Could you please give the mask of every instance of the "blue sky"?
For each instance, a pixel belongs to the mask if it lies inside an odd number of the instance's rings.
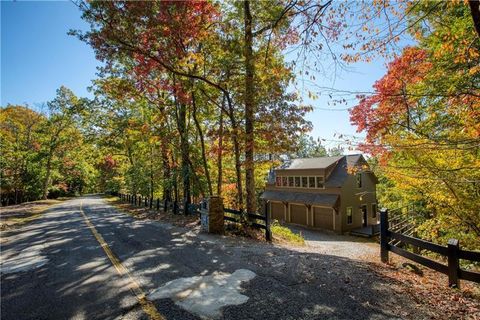
[[[72,2],[21,2],[1,1],[1,105],[12,104],[28,104],[33,107],[37,107],[54,98],[57,87],[64,85],[71,89],[79,96],[90,96],[86,89],[95,77],[96,68],[99,64],[91,48],[74,37],[67,35],[68,29],[87,29],[88,25],[81,20],[79,11]],[[350,125],[348,111],[340,110],[354,105],[354,98],[346,105],[333,107],[328,105],[329,97],[324,91],[317,100],[304,99],[317,109],[306,117],[313,123],[314,128],[311,135],[327,140],[323,143],[329,148],[337,146],[338,134],[356,135],[355,128]],[[353,91],[370,91],[373,83],[385,73],[384,61],[380,60],[369,64],[358,64],[351,66],[349,71],[329,72],[316,76],[315,84],[320,87],[333,87],[337,89]],[[303,88],[318,92],[319,90],[307,84]]]
[[[12,104],[28,104],[32,106],[51,100],[54,96],[57,88],[64,85],[71,89],[79,96],[87,96],[87,89],[94,77],[98,63],[91,48],[74,37],[66,34],[71,29],[85,29],[89,26],[81,20],[79,11],[72,2],[21,2],[1,1],[1,105]]]

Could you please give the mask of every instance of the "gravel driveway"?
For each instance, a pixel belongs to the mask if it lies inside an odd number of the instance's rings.
[[[296,226],[289,225],[288,228],[292,230],[293,232],[302,234],[305,240],[306,246],[305,248],[297,248],[297,250],[321,254],[325,254],[359,260],[366,260],[371,261],[376,258],[378,260],[380,252],[379,244],[372,239],[368,239],[346,235],[341,235],[326,231],[315,231]]]

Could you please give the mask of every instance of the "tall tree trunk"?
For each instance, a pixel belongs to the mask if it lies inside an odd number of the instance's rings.
[[[53,150],[50,150],[50,152],[48,156],[46,167],[46,173],[45,178],[43,182],[43,188],[42,199],[46,200],[47,199],[48,191],[48,187],[50,178],[51,170],[51,162],[52,158]]]
[[[125,145],[127,157],[131,168],[134,168],[135,164],[133,157],[133,154],[130,146],[127,142]],[[131,186],[131,191],[132,195],[136,195],[137,193],[137,187],[136,182],[137,181],[133,180]],[[103,179],[103,188],[105,188],[106,181],[107,180]]]
[[[192,179],[191,180],[195,187],[196,185],[201,195],[204,196],[205,194],[204,188],[203,187],[198,176],[195,172],[195,167],[194,167],[192,162],[190,158],[189,161],[190,171]]]
[[[250,10],[250,1],[246,0],[244,5],[245,44],[244,52],[245,64],[245,127],[245,161],[246,183],[246,208],[248,213],[255,213],[256,209],[255,182],[254,167],[254,111],[255,107],[254,88],[254,72],[253,49],[252,17]]]
[[[471,11],[471,13],[475,29],[479,37],[480,37],[480,0],[469,0],[469,4]]]
[[[153,151],[153,147],[154,146],[150,145],[150,199],[153,199],[154,191],[154,180],[153,163],[153,157],[154,159]]]
[[[239,138],[238,140],[240,130],[239,126],[236,121],[234,114],[233,106],[229,102],[229,116],[232,127],[232,140],[234,147],[235,170],[236,172],[236,181],[237,195],[238,209],[243,210],[243,196],[242,177],[241,173],[240,148]]]
[[[222,164],[223,140],[223,111],[221,108],[220,110],[219,125],[218,138],[218,142],[217,163],[217,169],[218,173],[217,184],[217,195],[221,197],[222,191],[223,171]],[[224,103],[224,99],[223,98],[222,104]]]
[[[162,150],[161,152],[162,156],[163,180],[163,199],[168,201],[171,202],[172,200],[171,174],[170,161],[169,163],[167,144],[164,137],[161,141],[161,146]]]
[[[232,140],[234,147],[235,170],[236,174],[237,204],[238,209],[243,209],[243,194],[241,168],[240,154],[241,150],[239,140],[240,127],[236,119],[234,106],[229,94],[225,89],[224,94],[224,98],[227,103],[228,109],[224,109],[223,103],[220,107],[225,113],[228,117],[230,121],[232,128]],[[208,98],[208,96],[204,91],[204,95],[205,93]],[[226,81],[228,81],[228,76]]]
[[[192,89],[192,105],[193,109],[192,116],[199,135],[201,146],[201,150],[204,170],[207,182],[209,195],[213,194],[212,184],[210,176],[206,154],[204,138],[203,132],[197,117],[197,110],[196,105],[195,94]]]
[[[187,209],[191,202],[191,186],[190,182],[189,153],[189,149],[187,133],[187,107],[185,103],[178,101],[177,96],[177,92],[174,92],[174,99],[177,127],[180,138],[181,164],[181,170],[183,186],[183,202],[185,210],[185,214],[188,214]],[[173,81],[174,87],[176,83],[175,75]]]
[[[191,202],[190,178],[189,155],[189,150],[187,134],[186,121],[186,105],[183,103],[178,103],[178,128],[180,136],[181,162],[181,170],[183,186],[183,204],[186,209]]]

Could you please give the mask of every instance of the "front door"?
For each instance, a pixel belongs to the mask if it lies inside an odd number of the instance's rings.
[[[367,207],[366,205],[362,205],[361,207],[362,217],[362,224],[364,227],[367,226],[368,219],[367,212]]]

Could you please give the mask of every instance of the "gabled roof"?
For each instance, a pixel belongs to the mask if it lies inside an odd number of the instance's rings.
[[[305,158],[294,159],[289,163],[279,168],[280,170],[319,169],[325,169],[333,165],[335,166],[325,182],[325,187],[341,187],[344,183],[348,176],[348,169],[356,166],[365,161],[365,160],[361,154],[350,155],[329,157]]]
[[[293,203],[301,203],[313,205],[322,205],[330,207],[334,207],[337,202],[339,196],[335,194],[322,194],[314,193],[298,192],[266,190],[261,196],[262,199],[277,201]]]
[[[335,156],[333,157],[327,157],[305,158],[300,158],[294,159],[290,162],[277,169],[287,169],[285,170],[294,169],[324,169],[329,167],[335,163],[339,160],[345,156]]]
[[[292,159],[291,162],[286,163],[277,169],[289,170],[292,169],[298,170],[299,169],[325,169],[329,167],[334,164],[339,163],[339,160],[346,159],[348,167],[354,166],[364,157],[360,154],[356,154],[352,155],[337,156],[327,157],[303,158]]]

